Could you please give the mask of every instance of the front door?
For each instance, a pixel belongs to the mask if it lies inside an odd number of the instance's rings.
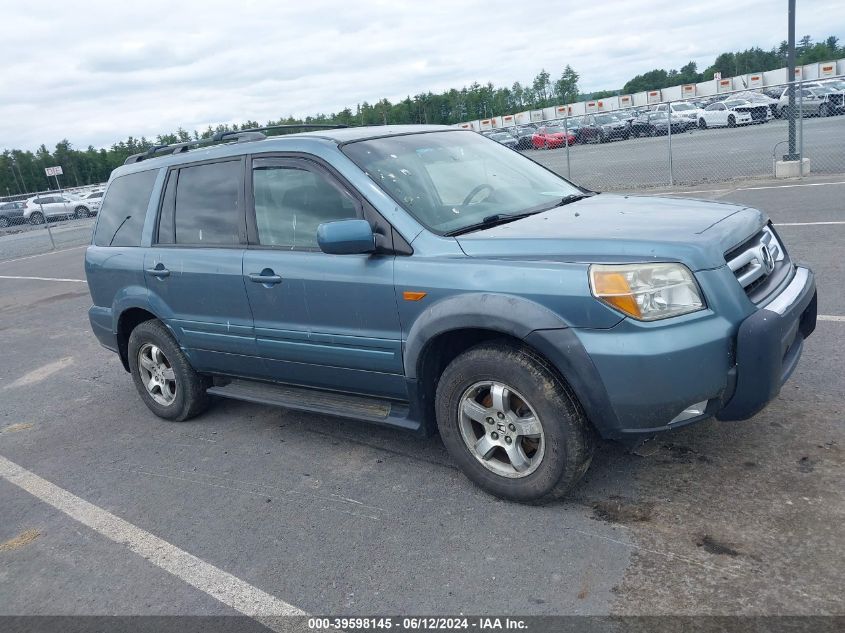
[[[401,333],[393,281],[394,255],[328,255],[318,250],[316,228],[323,222],[362,217],[364,202],[322,164],[302,158],[254,158],[248,185],[250,246],[244,256],[244,280],[254,318],[257,351],[264,359],[267,378],[282,382],[391,397],[405,396],[401,347]]]
[[[244,159],[232,159],[191,165],[171,170],[168,175],[153,244],[145,256],[144,266],[146,283],[152,308],[174,332],[197,370],[245,375],[261,375],[261,361],[256,355],[251,313],[243,279],[242,265],[246,239],[245,230],[243,183]]]

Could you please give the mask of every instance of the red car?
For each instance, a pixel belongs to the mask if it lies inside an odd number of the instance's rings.
[[[562,147],[567,143],[572,146],[576,141],[575,134],[571,131],[565,132],[563,128],[555,126],[540,126],[532,136],[532,147],[535,149],[549,149]]]

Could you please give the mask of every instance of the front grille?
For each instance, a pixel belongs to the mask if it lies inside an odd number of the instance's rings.
[[[757,234],[739,246],[728,252],[725,257],[727,265],[732,271],[748,297],[755,303],[760,303],[779,287],[789,274],[791,266],[788,256],[779,239],[771,226],[766,226]]]

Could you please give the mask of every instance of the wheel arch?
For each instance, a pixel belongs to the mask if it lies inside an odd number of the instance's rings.
[[[509,342],[516,346],[526,347],[545,360],[561,379],[569,384],[568,378],[544,352],[526,340],[532,331],[548,329],[568,329],[569,325],[563,318],[539,304],[514,296],[483,293],[468,295],[461,295],[440,301],[432,306],[415,321],[404,344],[404,364],[406,376],[414,388],[413,399],[426,428],[432,432],[435,426],[434,403],[437,383],[447,365],[455,358],[468,349],[485,341],[500,340]]]
[[[115,328],[118,353],[125,370],[129,373],[128,352],[128,344],[131,333],[139,324],[151,320],[159,318],[147,308],[132,306],[121,311],[117,317]]]

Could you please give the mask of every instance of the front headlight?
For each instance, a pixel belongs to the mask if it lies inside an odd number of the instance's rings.
[[[618,265],[592,264],[589,271],[591,292],[598,299],[629,316],[642,321],[652,321],[680,315],[703,309],[704,305],[698,286],[690,270],[685,265],[674,263],[643,263]]]

